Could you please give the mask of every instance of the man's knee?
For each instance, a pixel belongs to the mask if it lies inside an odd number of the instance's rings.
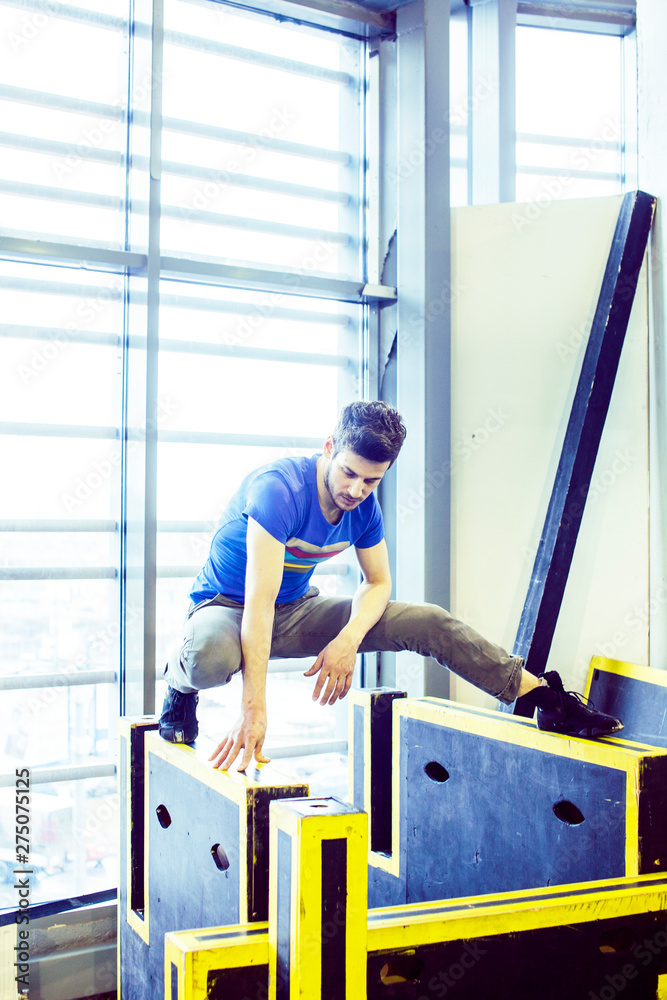
[[[214,639],[211,638],[197,647],[185,645],[181,654],[181,662],[188,683],[197,690],[218,686],[229,682],[232,675],[240,669],[241,654],[238,641]]]
[[[438,631],[447,626],[453,621],[452,616],[445,609],[438,605],[430,603],[415,603],[410,606],[411,610],[410,618],[420,630],[422,634],[432,630]]]
[[[439,648],[444,633],[452,619],[446,610],[436,604],[409,602],[390,602],[388,607],[376,630],[369,632],[370,639],[377,638],[381,649],[383,640],[389,644],[385,648],[410,650],[431,656],[431,647]]]

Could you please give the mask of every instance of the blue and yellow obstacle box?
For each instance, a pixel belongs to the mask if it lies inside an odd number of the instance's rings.
[[[369,856],[369,905],[374,907],[485,894],[667,871],[667,754],[661,749],[618,739],[590,741],[540,732],[533,721],[431,698],[409,699],[398,697],[395,691],[351,691],[350,758],[351,800],[371,816],[371,850]],[[374,849],[374,822],[384,831],[391,822],[391,843],[382,835],[382,850]],[[372,753],[378,719],[383,728],[385,752]],[[388,714],[394,719],[391,740],[385,731]],[[391,801],[383,792],[392,781]]]
[[[667,749],[667,671],[595,655],[591,661],[585,694],[599,710],[622,719],[624,725],[623,738]]]
[[[410,905],[365,911],[366,815],[333,799],[303,799],[271,804],[271,884],[269,922],[169,933],[165,943],[165,1000],[391,1000],[432,1000],[448,996],[463,1000],[610,1000],[620,994],[626,1000],[651,1000],[667,997],[664,975],[667,955],[667,875],[661,874]]]
[[[167,745],[153,732],[155,722],[127,724],[120,770],[132,779],[123,830],[126,852],[121,890],[121,981],[123,999],[161,991],[162,935],[168,933],[164,986],[171,999],[199,996],[260,1000],[312,996],[333,1000],[371,996],[418,998],[444,995],[456,985],[456,996],[478,999],[494,980],[494,998],[560,997],[606,1000],[622,981],[626,998],[656,997],[667,941],[664,875],[645,874],[666,869],[664,808],[667,753],[621,740],[584,741],[539,732],[531,721],[430,699],[406,699],[400,691],[358,691],[353,695],[350,756],[353,806],[328,800],[297,800],[304,786],[281,784],[263,767],[248,777],[216,773],[189,748]],[[251,861],[266,856],[267,830],[251,807],[259,788],[282,802],[272,804],[271,910],[251,903],[267,894],[257,888],[260,868],[267,888],[266,866]],[[367,823],[371,819],[369,846],[343,849],[341,826]],[[497,985],[495,978],[511,953],[520,970]],[[367,872],[369,902],[386,908],[369,914],[365,930],[357,918],[366,906]],[[198,829],[197,818],[216,815],[215,828]],[[144,831],[141,786],[147,774]],[[174,803],[186,805],[175,824]],[[174,873],[184,857],[184,877]]]
[[[159,1000],[164,991],[164,936],[168,931],[265,920],[268,916],[269,862],[269,803],[275,799],[308,796],[308,785],[291,781],[271,766],[248,768],[248,775],[216,771],[189,746],[167,744],[158,736],[156,719],[122,719],[120,724],[119,771],[121,810],[121,837],[119,895],[119,981],[122,1000]]]

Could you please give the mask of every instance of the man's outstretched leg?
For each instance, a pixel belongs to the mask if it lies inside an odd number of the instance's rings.
[[[394,651],[410,651],[431,657],[477,687],[508,705],[520,697],[525,697],[530,705],[537,708],[537,722],[540,729],[572,736],[596,737],[620,731],[623,727],[619,720],[599,712],[584,703],[578,694],[565,691],[560,676],[553,670],[539,678],[524,669],[522,656],[513,656],[437,605],[391,601],[377,624],[369,631],[359,647],[359,652]],[[349,615],[350,602],[345,599],[315,597],[296,604],[285,622],[286,627],[277,638],[273,655],[302,656],[316,655],[344,626]]]
[[[593,738],[618,732],[624,727],[618,719],[595,710],[594,706],[586,704],[578,693],[565,691],[560,675],[554,670],[537,677],[523,668],[523,658],[511,656],[503,649],[487,640],[469,626],[453,618],[448,612],[436,605],[390,603],[385,614],[365,638],[370,641],[395,642],[390,648],[412,648],[424,655],[429,655],[476,686],[508,704],[519,698],[525,698],[528,705],[537,708],[537,724],[539,729],[571,736]]]
[[[565,692],[561,676],[555,671],[546,672],[538,678],[523,669],[522,678],[524,689],[520,687],[518,697],[524,697],[527,704],[537,709],[537,723],[540,730],[572,736],[591,738],[615,734],[623,729],[623,724],[617,719],[596,710],[592,704],[586,704],[577,692]]]

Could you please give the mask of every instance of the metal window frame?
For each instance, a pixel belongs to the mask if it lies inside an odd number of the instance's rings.
[[[154,417],[157,406],[157,349],[205,355],[225,355],[338,368],[344,383],[350,377],[347,357],[303,351],[283,351],[168,340],[159,344],[156,319],[160,298],[160,283],[163,279],[340,302],[375,310],[396,301],[396,288],[382,285],[375,274],[371,280],[347,280],[295,269],[277,270],[160,253],[160,189],[162,173],[210,178],[212,172],[176,162],[160,162],[160,128],[185,135],[203,134],[230,141],[250,143],[257,139],[252,134],[195,125],[175,119],[162,120],[161,101],[162,52],[164,41],[162,0],[152,0],[152,101],[150,114],[127,115],[119,108],[79,98],[70,98],[8,86],[0,86],[0,97],[120,121],[126,129],[151,127],[151,155],[135,159],[133,168],[150,172],[147,212],[149,236],[146,252],[132,252],[117,246],[85,240],[69,241],[6,231],[0,238],[0,256],[4,261],[74,268],[121,276],[124,284],[116,293],[126,315],[123,335],[67,330],[69,342],[122,348],[127,362],[131,350],[146,352],[144,420],[138,428],[126,417],[120,435],[117,428],[5,421],[0,426],[0,433],[38,437],[121,440],[125,482],[128,470],[127,442],[141,441],[145,477],[138,507],[125,495],[120,525],[113,520],[9,519],[0,522],[0,532],[123,532],[123,551],[120,579],[123,609],[128,608],[127,570],[139,569],[144,611],[136,637],[144,652],[140,698],[131,707],[125,699],[124,710],[154,710],[155,663],[149,645],[155,626],[155,587],[158,577],[192,575],[193,567],[157,566],[155,546],[158,531],[198,531],[211,526],[202,522],[157,522],[154,496],[148,486],[154,478],[158,442],[265,445],[299,448],[320,446],[319,438],[231,434],[183,434],[159,432]],[[57,685],[114,684],[127,678],[128,645],[124,645],[120,671],[88,670],[64,674],[5,677],[1,686],[6,691]],[[344,209],[361,214],[362,199],[342,193],[239,175],[233,179],[238,185],[337,203]],[[0,579],[118,579],[115,567],[2,567]],[[116,773],[113,763],[97,761],[86,765],[31,769],[34,782],[75,780]],[[146,337],[129,336],[127,320],[134,278],[144,279],[148,318]],[[4,181],[15,193],[116,207],[118,198],[89,196]],[[2,133],[0,144],[55,155],[71,153],[69,144]],[[340,163],[348,162],[347,154],[277,139],[269,141],[279,151]],[[0,324],[0,337],[40,340],[58,336],[58,329],[16,324]],[[64,5],[59,15],[118,31],[126,22]],[[346,750],[345,740],[276,749],[275,756],[290,756]],[[52,281],[47,290],[43,281],[31,291],[93,295],[96,286]],[[369,30],[348,33],[359,41],[378,29],[394,25],[392,16],[368,16]],[[91,159],[101,163],[123,163],[123,153],[91,149]],[[344,85],[349,77],[303,66],[304,72]],[[139,514],[140,531],[135,539],[128,539],[126,523],[132,511]],[[281,314],[305,321],[316,316],[283,306]],[[321,313],[317,319],[345,327],[346,319]],[[347,235],[317,231],[317,236],[343,243]],[[166,36],[166,42],[194,45],[193,39]],[[282,662],[272,665],[272,673],[298,668]],[[325,574],[349,575],[349,567],[340,565]],[[124,388],[125,401],[136,382],[131,374]],[[29,9],[42,9],[41,0],[28,0]],[[164,298],[178,305],[177,296],[168,294]],[[296,235],[308,234],[304,227],[296,227]],[[226,53],[249,59],[247,52]],[[213,212],[211,221],[219,223],[220,217]],[[133,564],[132,550],[141,557]],[[11,280],[15,290],[23,282]]]
[[[637,167],[636,62],[636,0],[577,0],[576,4],[555,0],[468,0],[470,21],[469,44],[471,121],[469,127],[469,200],[472,204],[515,200],[517,174],[531,174],[547,176],[559,175],[559,168],[516,166],[516,145],[520,142],[540,142],[540,137],[515,133],[516,105],[514,56],[516,27],[527,27],[618,36],[622,37],[622,93],[625,130],[631,141],[622,144],[623,159],[621,181],[622,190],[636,187]],[[474,105],[474,85],[477,78],[489,78],[497,82],[497,94]],[[578,178],[590,180],[613,180],[619,176],[603,171],[570,171]],[[551,137],[550,142],[556,146],[558,137]]]

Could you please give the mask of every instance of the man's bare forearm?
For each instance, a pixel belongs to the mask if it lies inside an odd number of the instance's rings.
[[[391,582],[381,581],[376,583],[363,582],[353,596],[350,618],[347,624],[341,631],[340,636],[349,637],[356,647],[360,645],[367,633],[379,620],[386,609],[391,595]]]
[[[274,605],[255,606],[251,604],[245,606],[241,628],[241,643],[243,659],[243,688],[242,705],[244,710],[252,706],[266,707],[266,677],[271,644],[274,616]]]

